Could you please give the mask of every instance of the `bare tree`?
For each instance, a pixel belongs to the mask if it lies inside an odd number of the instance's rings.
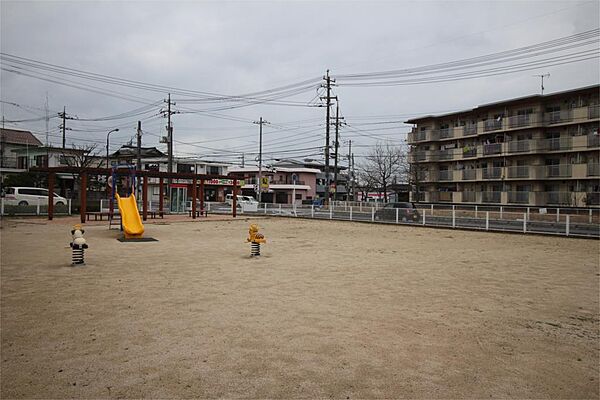
[[[359,168],[358,174],[357,175],[358,187],[362,195],[362,201],[366,201],[370,192],[377,190],[378,186],[372,176]]]
[[[99,157],[99,150],[97,150],[97,144],[90,145],[73,145],[72,149],[73,151],[66,150],[62,152],[62,156],[64,161],[68,166],[83,169],[91,166],[94,160]]]
[[[378,187],[384,194],[384,201],[388,202],[387,193],[388,187],[395,178],[399,181],[405,181],[408,176],[408,166],[406,154],[402,147],[393,145],[389,142],[378,142],[372,150],[365,156],[365,160],[360,169],[363,175],[368,176],[376,183]]]

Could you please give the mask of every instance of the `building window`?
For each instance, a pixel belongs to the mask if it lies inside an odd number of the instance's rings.
[[[25,156],[19,156],[21,157],[17,157],[17,168],[20,169],[27,169],[28,167],[27,157]]]
[[[48,167],[48,156],[46,155],[39,155],[34,157],[35,161],[35,166],[38,167]]]
[[[219,167],[217,166],[207,166],[207,174],[212,175],[220,175]]]

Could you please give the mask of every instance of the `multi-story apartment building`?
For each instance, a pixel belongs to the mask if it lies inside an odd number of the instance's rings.
[[[600,115],[599,84],[578,89],[544,95],[535,95],[482,105],[473,109],[444,115],[422,117],[409,120],[414,126],[407,139],[410,149],[409,160],[415,185],[412,195],[414,201],[537,206],[599,206],[600,152],[599,119]]]

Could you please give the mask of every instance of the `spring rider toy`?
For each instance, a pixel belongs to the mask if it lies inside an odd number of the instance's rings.
[[[71,233],[74,240],[69,244],[72,249],[72,266],[81,265],[85,265],[84,258],[84,251],[88,246],[86,240],[83,236],[84,230],[80,228],[82,226],[78,224],[72,227]]]
[[[255,257],[260,256],[260,243],[266,243],[266,240],[263,234],[258,233],[259,229],[258,225],[252,223],[249,228],[249,236],[246,241],[251,243],[251,257]]]

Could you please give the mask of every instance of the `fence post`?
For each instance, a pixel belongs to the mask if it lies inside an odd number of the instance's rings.
[[[566,236],[569,236],[570,232],[570,216],[568,215],[566,215]]]
[[[354,207],[350,206],[350,219],[352,222],[353,212],[353,208]]]
[[[557,208],[556,215],[556,222],[559,222],[560,218],[560,210],[561,209]]]
[[[456,227],[455,218],[455,210],[453,205],[452,216],[452,227],[454,228]]]
[[[433,216],[434,205],[432,203],[431,206],[431,215]]]
[[[280,216],[282,212],[282,206],[283,205],[279,204],[279,212]]]
[[[264,214],[267,214],[267,203],[264,203]]]
[[[396,224],[400,223],[399,222],[399,210],[400,209],[396,208]]]
[[[592,210],[590,207],[589,212],[589,222],[591,225],[593,218]]]
[[[359,202],[359,211],[362,212],[362,202],[363,201]]]
[[[530,207],[527,207],[527,219],[530,220]]]
[[[485,230],[488,231],[489,229],[489,211],[486,211],[486,217]]]
[[[426,225],[426,221],[425,210],[423,210],[422,219],[422,223],[424,227]]]
[[[371,221],[374,222],[375,218],[374,219],[375,213],[375,211],[374,207],[371,207],[371,212],[372,210],[371,215],[372,213],[371,217]]]
[[[344,211],[347,211],[347,202],[348,201],[344,202]]]
[[[329,213],[329,219],[331,220],[333,216],[333,206],[332,208],[330,204]]]
[[[526,233],[527,231],[527,216],[525,212],[523,215],[523,233]]]
[[[40,215],[40,202],[39,197],[37,200],[36,215]]]
[[[503,218],[503,206],[500,206],[500,220],[504,219]]]
[[[475,205],[475,218],[479,217],[478,216],[478,205]]]
[[[66,200],[68,201],[68,215],[71,215],[72,212],[71,207],[71,199]]]
[[[0,198],[0,215],[4,215],[4,199],[2,198]]]
[[[314,204],[312,204],[311,207],[311,218],[314,218]]]

